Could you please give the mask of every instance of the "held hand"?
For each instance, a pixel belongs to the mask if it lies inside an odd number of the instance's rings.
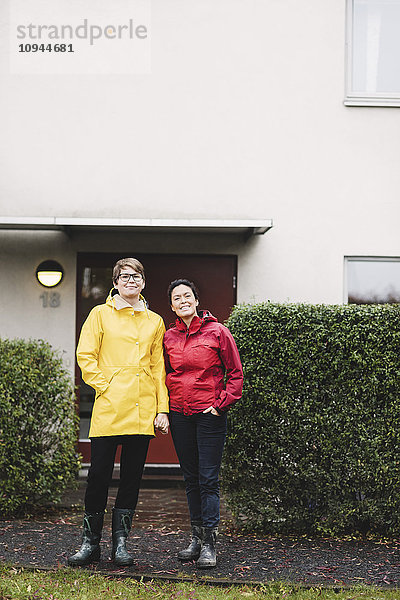
[[[209,407],[203,411],[203,413],[207,413],[210,412],[215,416],[220,416],[220,415],[216,409],[212,406]]]
[[[169,429],[169,422],[168,415],[163,413],[158,413],[160,414],[157,414],[154,420],[154,425],[157,430],[161,431],[161,433],[166,434],[168,433]]]

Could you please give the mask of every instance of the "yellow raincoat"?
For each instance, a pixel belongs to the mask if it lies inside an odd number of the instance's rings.
[[[162,318],[157,314],[147,309],[136,311],[118,295],[111,296],[111,291],[105,303],[92,309],[83,325],[77,349],[77,359],[84,381],[95,389],[96,394],[90,426],[89,437],[141,434],[142,435],[154,435],[153,421],[158,412],[168,413],[168,396],[165,384],[165,373],[162,344],[165,328]]]

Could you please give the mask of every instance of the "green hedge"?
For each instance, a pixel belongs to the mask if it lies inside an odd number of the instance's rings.
[[[225,450],[222,478],[225,495],[233,512],[245,528],[270,532],[312,532],[322,534],[371,531],[386,534],[400,534],[400,309],[397,305],[345,306],[264,303],[266,304],[236,306],[228,322],[243,360],[245,378],[243,399],[229,412],[230,429]]]
[[[74,402],[74,390],[70,375],[64,368],[61,359],[45,341],[34,341],[0,339],[0,513],[3,515],[24,513],[34,505],[58,500],[66,487],[74,482],[77,473],[78,459],[76,454],[77,424]]]

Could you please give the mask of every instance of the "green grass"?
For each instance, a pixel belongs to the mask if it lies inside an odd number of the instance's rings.
[[[0,565],[0,600],[139,600],[247,600],[259,600],[263,599],[274,600],[310,600],[316,598],[322,600],[400,600],[400,590],[387,590],[363,587],[339,590],[327,589],[318,586],[308,589],[280,582],[275,582],[255,587],[246,585],[226,587],[211,586],[199,583],[168,583],[157,580],[143,581],[127,578],[109,577],[87,571],[64,568],[49,572],[32,571]]]

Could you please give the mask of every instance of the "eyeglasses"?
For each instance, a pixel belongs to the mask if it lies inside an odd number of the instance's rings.
[[[135,283],[140,283],[142,280],[142,276],[138,274],[126,273],[122,273],[119,275],[119,279],[123,282],[126,283],[130,281],[131,277]]]

